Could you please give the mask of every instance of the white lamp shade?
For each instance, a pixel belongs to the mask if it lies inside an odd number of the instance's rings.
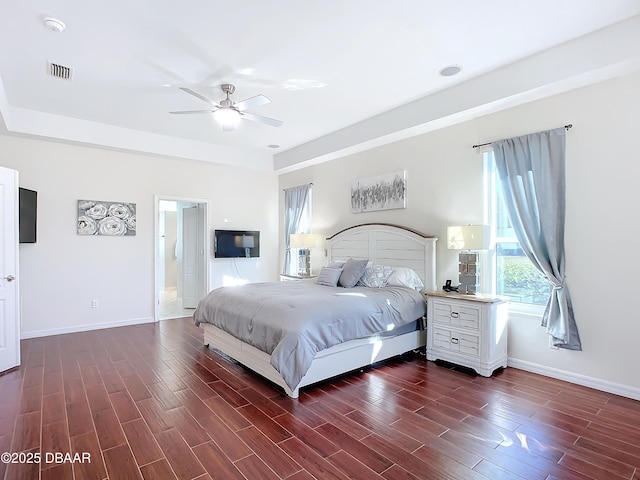
[[[249,235],[243,235],[242,238],[242,246],[245,248],[254,248],[255,244],[254,241],[254,237]]]
[[[306,233],[299,233],[295,234],[290,234],[290,247],[295,248],[313,248],[317,247],[318,243],[318,236],[314,234]]]
[[[254,237],[250,235],[238,235],[234,237],[234,244],[236,247],[247,248],[254,248],[255,244],[254,239]]]
[[[451,226],[447,228],[447,249],[484,250],[490,249],[490,225],[466,225],[464,226]]]

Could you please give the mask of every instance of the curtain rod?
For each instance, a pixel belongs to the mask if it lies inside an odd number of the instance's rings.
[[[307,184],[312,186],[313,184],[313,182],[310,182]],[[284,191],[288,189],[286,188],[281,189]],[[296,188],[294,187],[289,187],[292,188]]]
[[[487,142],[489,143],[485,143],[474,145],[473,144],[472,148],[477,148],[483,146],[490,145],[495,142]],[[573,125],[572,124],[568,124],[563,127],[567,130],[571,129]]]

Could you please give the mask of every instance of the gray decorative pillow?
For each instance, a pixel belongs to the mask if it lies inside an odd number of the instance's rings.
[[[366,267],[363,275],[358,283],[358,285],[374,288],[380,288],[385,287],[390,276],[392,274],[393,268],[390,266],[375,264],[369,262]]]
[[[368,260],[354,260],[350,258],[343,266],[343,270],[338,283],[341,286],[347,288],[351,288],[355,286],[358,282],[362,276],[365,270]]]
[[[317,284],[327,286],[336,287],[339,279],[343,270],[342,268],[322,267],[317,279]]]

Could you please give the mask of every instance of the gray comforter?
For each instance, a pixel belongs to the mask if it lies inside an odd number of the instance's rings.
[[[377,289],[363,287],[347,288],[321,286],[310,280],[293,282],[256,283],[239,286],[216,288],[200,301],[194,315],[195,324],[210,323],[271,356],[270,362],[292,389],[296,387],[309,368],[317,352],[346,341],[370,336],[382,332],[390,332],[425,315],[425,302],[421,294],[413,289],[402,287],[388,287]]]

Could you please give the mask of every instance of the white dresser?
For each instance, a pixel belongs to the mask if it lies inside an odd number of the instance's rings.
[[[481,375],[490,377],[496,368],[507,366],[507,334],[508,302],[506,298],[479,294],[469,295],[441,292],[430,292],[426,294],[427,306],[427,343],[426,352],[428,360],[434,361],[439,359],[471,368]]]

